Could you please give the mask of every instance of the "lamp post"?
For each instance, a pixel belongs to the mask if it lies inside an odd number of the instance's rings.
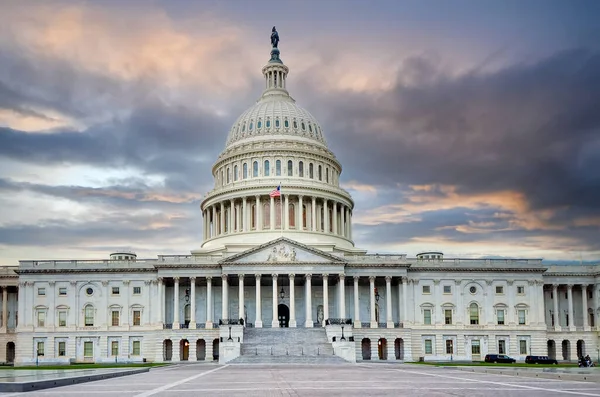
[[[377,287],[375,287],[374,290],[376,302],[378,302],[380,298],[380,295],[378,291]]]
[[[229,334],[228,341],[233,341],[231,334],[231,333],[232,328],[230,324],[229,329]]]
[[[280,299],[283,300],[285,297],[285,292],[283,287],[282,287],[279,294]]]
[[[344,327],[342,324],[341,328],[342,332],[341,336],[340,341],[344,341],[347,339],[344,336]]]

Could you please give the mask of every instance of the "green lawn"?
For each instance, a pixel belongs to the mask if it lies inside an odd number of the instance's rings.
[[[69,369],[77,370],[78,369],[118,368],[134,368],[155,367],[164,366],[170,364],[158,363],[149,363],[113,364],[95,364],[92,363],[88,364],[81,364],[61,365],[17,366],[0,366],[0,370],[6,370],[10,369],[21,370],[37,370],[35,369],[44,370]]]
[[[577,364],[571,363],[559,363],[558,365],[550,364],[537,364],[515,363],[511,364],[505,363],[497,363],[475,362],[415,362],[414,364],[426,365],[439,366],[478,366],[501,367],[516,367],[539,368],[550,368],[573,367],[577,367]]]

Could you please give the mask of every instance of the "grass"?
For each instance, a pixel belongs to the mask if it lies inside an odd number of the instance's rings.
[[[92,369],[115,368],[134,368],[157,367],[168,365],[163,363],[132,363],[128,364],[108,363],[102,364],[85,363],[81,364],[60,365],[18,366],[0,366],[0,370],[8,370],[12,369],[17,370],[46,370],[69,369],[73,370],[84,369]]]
[[[497,367],[515,367],[538,368],[562,368],[569,367],[567,368],[577,367],[577,364],[569,363],[559,363],[558,365],[552,364],[537,364],[515,363],[511,364],[505,363],[497,363],[475,362],[414,362],[413,364],[425,365],[438,366],[474,366]]]

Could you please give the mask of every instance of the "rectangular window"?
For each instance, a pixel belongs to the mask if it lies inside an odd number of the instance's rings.
[[[85,341],[87,342],[84,342],[84,357],[88,358],[93,357],[93,342],[89,341]]]
[[[45,325],[45,321],[46,313],[43,311],[38,311],[37,314],[37,326],[40,327],[44,327]]]
[[[427,309],[425,309],[424,312],[424,324],[429,325],[431,324],[431,310]]]
[[[526,311],[524,310],[518,310],[519,325],[525,325],[526,323]]]
[[[517,294],[522,295],[526,294],[525,293],[525,287],[523,286],[517,286]]]
[[[451,286],[447,285],[446,284],[443,288],[443,293],[446,294],[451,294]]]
[[[499,340],[498,343],[498,353],[501,354],[506,354],[506,341],[504,340]]]
[[[141,287],[133,287],[133,294],[136,295],[140,295],[141,293]]]
[[[112,295],[119,295],[120,293],[120,288],[118,287],[112,287]]]
[[[59,296],[67,296],[67,289],[66,287],[63,287],[59,288]]]
[[[505,323],[505,321],[504,310],[497,310],[497,324],[500,325],[504,325]]]
[[[37,347],[37,356],[44,356],[45,354],[45,343],[42,341],[38,341],[37,344],[36,349]]]
[[[38,296],[45,296],[46,294],[45,288],[38,288],[37,291]]]
[[[498,294],[499,295],[504,293],[503,286],[496,286],[496,294]]]
[[[451,325],[452,323],[452,310],[450,309],[446,309],[445,311],[444,309],[445,319],[445,324],[447,325]]]
[[[84,310],[85,316],[85,323],[84,321],[85,326],[94,326],[94,309],[92,306],[88,305],[89,306],[86,306]]]
[[[424,285],[422,288],[423,294],[430,294],[430,286],[428,285]]]
[[[133,341],[132,350],[132,355],[137,356],[139,356],[141,353],[141,342],[139,341]]]
[[[447,340],[446,341],[446,354],[454,354],[453,347],[453,340],[449,339]]]
[[[433,354],[432,344],[432,340],[430,339],[426,339],[425,342],[425,354]]]
[[[114,356],[118,356],[119,352],[119,345],[118,341],[112,341],[111,344],[111,355]]]
[[[67,319],[67,312],[65,311],[59,311],[58,316],[58,322],[59,327],[66,327]]]
[[[527,341],[525,340],[521,340],[519,341],[520,349],[520,354],[522,355],[526,355],[527,353]]]
[[[134,310],[133,313],[133,324],[134,326],[138,326],[141,325],[141,311],[137,310]]]
[[[112,311],[112,326],[119,326],[119,311]]]
[[[66,342],[59,342],[58,345],[58,356],[63,357],[61,356],[66,356]]]
[[[473,339],[471,348],[473,356],[474,355],[479,355],[480,353],[480,341],[478,340],[474,340]]]

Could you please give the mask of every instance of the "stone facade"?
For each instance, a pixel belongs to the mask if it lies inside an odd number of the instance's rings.
[[[264,328],[290,327],[303,328],[325,327],[334,352],[348,360],[480,360],[488,353],[506,353],[522,361],[526,355],[548,355],[564,360],[574,360],[577,353],[593,354],[599,348],[600,266],[545,266],[540,259],[447,259],[440,252],[422,253],[411,259],[403,255],[372,255],[354,245],[352,233],[353,199],[339,184],[342,166],[327,146],[321,127],[310,113],[296,105],[285,87],[289,69],[274,56],[264,68],[265,90],[259,100],[233,124],[225,148],[212,169],[215,185],[201,203],[203,238],[201,247],[186,255],[160,255],[155,259],[139,260],[134,253],[113,253],[108,260],[21,261],[18,268],[3,268],[0,283],[3,293],[1,341],[8,362],[15,351],[17,364],[85,362],[165,361],[231,359],[243,352],[244,327]]]

